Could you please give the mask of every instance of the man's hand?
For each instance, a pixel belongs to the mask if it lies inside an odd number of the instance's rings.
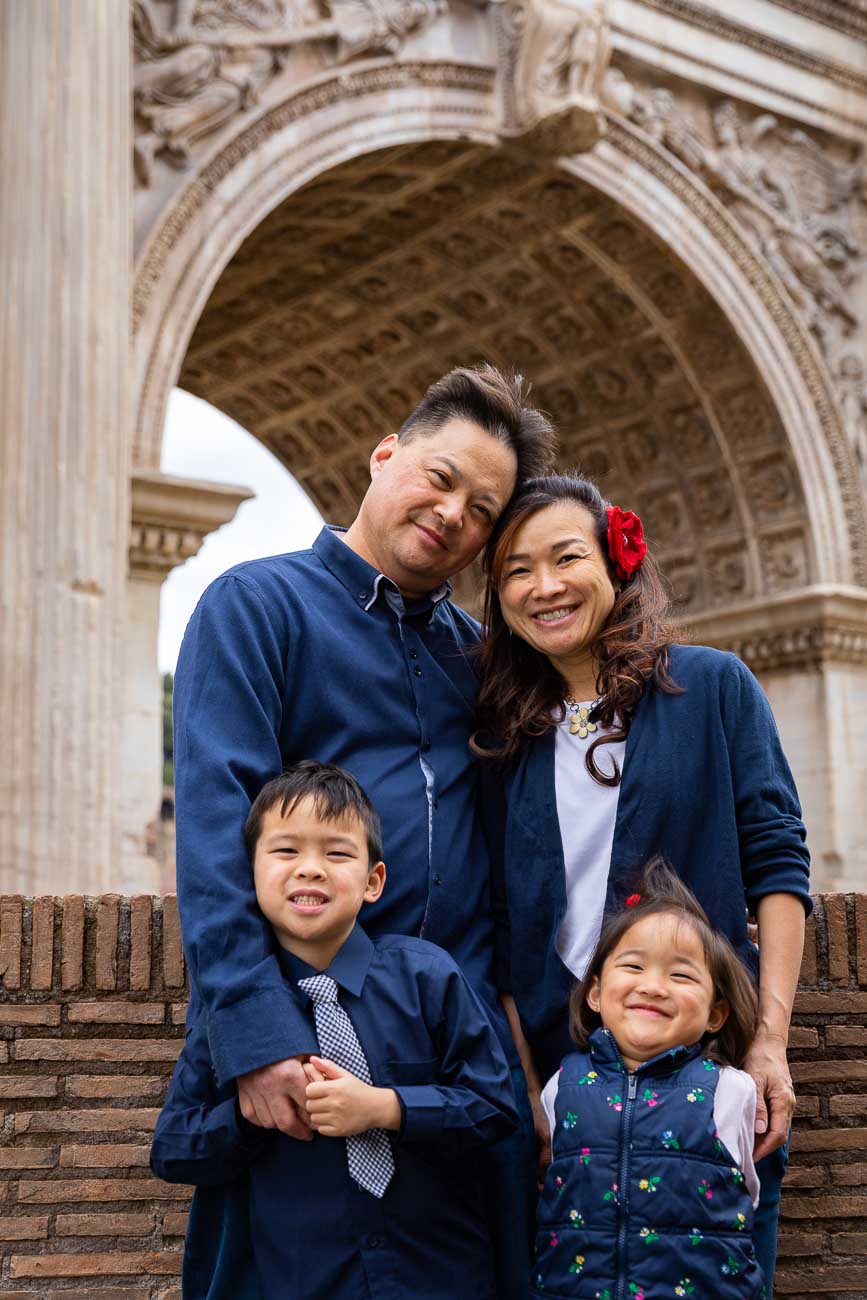
[[[795,1096],[786,1056],[786,1044],[782,1038],[772,1036],[760,1030],[745,1060],[743,1068],[754,1079],[757,1089],[757,1101],[755,1126],[756,1138],[753,1156],[756,1162],[783,1145],[787,1139],[795,1106]]]
[[[275,1128],[296,1139],[309,1141],[313,1138],[306,1109],[305,1092],[307,1081],[301,1057],[292,1057],[260,1068],[239,1076],[237,1080],[239,1104],[242,1115],[250,1122],[264,1128]]]
[[[312,1128],[322,1135],[332,1137],[349,1137],[377,1127],[399,1132],[401,1124],[401,1107],[396,1093],[392,1089],[372,1087],[330,1061],[312,1055],[305,1071],[309,1080],[306,1091],[306,1105]]]

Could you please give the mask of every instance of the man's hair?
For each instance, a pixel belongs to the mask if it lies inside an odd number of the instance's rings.
[[[551,469],[557,446],[557,436],[549,419],[540,411],[526,404],[531,387],[519,373],[505,375],[492,365],[486,363],[475,367],[454,369],[431,385],[417,406],[405,420],[398,433],[399,440],[404,444],[417,435],[434,432],[452,419],[459,418],[473,422],[512,449],[517,457],[517,482],[544,474]]]
[[[758,997],[755,984],[726,937],[714,929],[697,898],[662,857],[656,856],[645,865],[630,899],[632,906],[625,906],[605,924],[583,980],[573,988],[570,1006],[570,1030],[577,1045],[583,1050],[587,1048],[590,1035],[601,1023],[601,1016],[588,1004],[587,997],[595,978],[600,976],[605,962],[632,926],[650,915],[665,914],[690,927],[701,943],[713,987],[713,1004],[723,999],[729,1006],[729,1015],[720,1029],[706,1035],[703,1044],[706,1055],[724,1065],[740,1067],[755,1036],[758,1024]]]
[[[380,818],[364,790],[352,775],[340,767],[311,760],[302,760],[285,769],[281,775],[271,780],[262,788],[251,807],[244,828],[245,847],[252,864],[265,815],[273,808],[279,805],[281,817],[287,817],[302,799],[312,798],[317,817],[324,822],[334,822],[348,818],[357,818],[362,824],[365,832],[370,864],[382,860],[382,842]]]

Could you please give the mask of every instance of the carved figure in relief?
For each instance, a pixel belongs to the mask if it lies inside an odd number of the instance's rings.
[[[782,126],[774,116],[765,113],[745,124],[734,102],[725,101],[712,112],[713,143],[707,141],[677,105],[671,92],[664,88],[625,94],[622,83],[611,83],[606,97],[628,107],[628,115],[659,143],[671,151],[707,182],[741,223],[785,285],[821,345],[826,346],[829,322],[836,317],[845,336],[859,325],[847,290],[852,278],[851,263],[862,252],[854,232],[853,207],[863,204],[867,195],[867,171],[861,156],[848,165],[835,163],[804,131]]]
[[[611,52],[606,0],[494,0],[498,24],[498,92],[501,135],[508,139],[522,138],[526,144],[553,154],[566,154],[588,149],[598,140],[602,130],[598,99]]]
[[[841,359],[838,378],[844,415],[848,434],[857,458],[865,488],[867,488],[867,376],[863,362],[856,355],[848,354]]]
[[[282,67],[293,48],[311,44],[331,45],[337,63],[376,53],[395,54],[409,35],[435,18],[446,6],[446,0],[172,0],[133,0],[132,15],[135,61],[133,88],[136,123],[134,153],[137,182],[146,187],[151,183],[155,156],[160,155],[177,168],[188,166],[194,145],[256,102],[260,92]]]

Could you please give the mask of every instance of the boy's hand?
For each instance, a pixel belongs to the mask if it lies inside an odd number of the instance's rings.
[[[312,1140],[313,1134],[308,1122],[305,1094],[307,1080],[301,1058],[293,1057],[256,1069],[238,1077],[237,1082],[240,1111],[246,1120],[264,1128],[276,1128],[294,1138],[306,1141]]]
[[[401,1123],[401,1107],[396,1093],[391,1089],[374,1087],[363,1082],[355,1076],[323,1058],[311,1056],[306,1072],[311,1079],[306,1088],[306,1106],[312,1128],[321,1135],[337,1137],[353,1136],[374,1128],[399,1131]]]

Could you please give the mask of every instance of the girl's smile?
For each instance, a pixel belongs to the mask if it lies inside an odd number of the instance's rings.
[[[696,1043],[709,1031],[718,1031],[728,1015],[727,1003],[716,1000],[700,937],[686,919],[664,912],[648,914],[629,928],[604,962],[600,976],[593,980],[587,996],[589,1006],[600,1014],[603,1024],[615,1037],[625,1064],[631,1070],[650,1058],[674,1047]]]

